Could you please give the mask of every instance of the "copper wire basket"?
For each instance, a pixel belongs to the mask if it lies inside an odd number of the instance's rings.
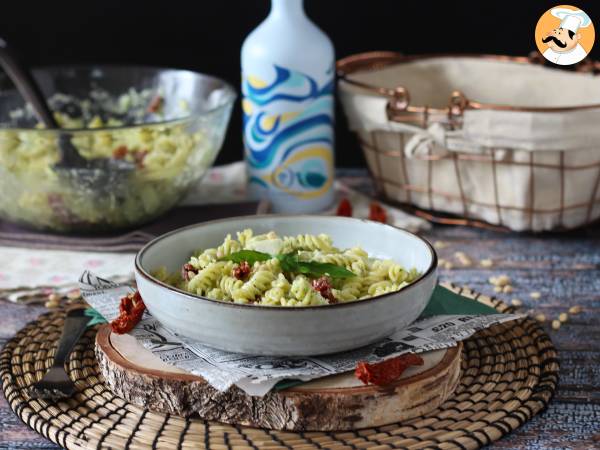
[[[405,56],[394,52],[368,52],[347,57],[336,62],[340,84],[340,96],[347,114],[353,107],[355,115],[363,112],[344,96],[343,86],[369,95],[386,99],[384,117],[387,122],[378,128],[366,129],[360,125],[352,127],[364,152],[368,167],[378,193],[384,200],[403,207],[433,222],[525,231],[543,231],[572,229],[586,225],[600,218],[600,139],[595,147],[576,152],[558,150],[542,154],[531,151],[525,152],[507,146],[486,148],[477,152],[455,145],[452,151],[437,151],[431,146],[426,150],[407,156],[406,147],[415,127],[426,130],[434,124],[450,132],[461,129],[466,111],[510,111],[527,113],[580,114],[586,111],[600,111],[600,104],[544,107],[485,103],[470,99],[461,91],[453,91],[445,108],[411,104],[411,91],[399,81],[396,87],[376,85],[357,79],[352,75],[385,69],[391,66],[436,58],[473,58],[479,61],[500,61],[525,65],[540,64],[544,59],[540,56],[521,57],[456,55]],[[576,68],[592,77],[600,71],[600,62],[587,62]],[[511,201],[504,191],[519,189],[519,201]],[[521,181],[516,189],[511,178],[515,173]],[[412,128],[408,131],[389,126],[399,124]],[[480,190],[488,192],[487,198],[477,197]],[[445,181],[438,182],[441,172]],[[439,147],[448,147],[445,140]],[[571,180],[578,182],[576,189]],[[470,183],[471,190],[464,187]]]

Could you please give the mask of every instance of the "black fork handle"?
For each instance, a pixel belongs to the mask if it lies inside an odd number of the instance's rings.
[[[84,315],[85,308],[77,308],[68,312],[65,321],[63,330],[57,348],[53,364],[54,367],[63,367],[67,359],[73,348],[84,332],[90,319],[90,317]]]

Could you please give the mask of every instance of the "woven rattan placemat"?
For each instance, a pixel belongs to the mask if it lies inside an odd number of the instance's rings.
[[[500,438],[524,423],[547,406],[555,390],[558,379],[558,365],[555,348],[544,330],[531,318],[494,326],[465,341],[463,356],[461,381],[454,395],[439,408],[428,415],[405,422],[349,432],[284,432],[232,426],[147,411],[135,406],[112,394],[103,383],[94,353],[95,329],[89,329],[71,354],[68,369],[72,379],[76,381],[77,394],[68,400],[58,402],[30,399],[26,389],[40,378],[50,365],[64,319],[64,310],[58,310],[43,315],[23,328],[5,347],[0,356],[0,373],[3,391],[12,409],[28,426],[52,441],[68,449],[143,449],[147,448],[166,449],[182,448],[243,449],[315,449],[410,448],[475,449]],[[493,306],[502,312],[511,311],[510,307],[499,301],[464,290],[456,290]]]

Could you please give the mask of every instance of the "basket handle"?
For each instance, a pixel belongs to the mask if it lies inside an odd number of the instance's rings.
[[[398,113],[404,112],[408,109],[410,102],[410,96],[409,92],[405,87],[401,86],[397,86],[392,92],[392,97],[388,101],[386,109],[387,115],[389,120],[397,121]]]
[[[594,61],[593,59],[585,57],[582,61],[573,65],[574,70],[577,72],[586,73],[590,73],[594,75],[600,74],[600,61]],[[530,63],[535,64],[551,67],[556,67],[545,59],[539,51],[534,50],[530,52],[527,58]]]
[[[575,65],[575,71],[583,73],[590,73],[594,75],[600,74],[600,61],[595,61],[586,57],[585,59]]]
[[[456,90],[451,95],[447,107],[442,109],[438,108],[431,108],[427,106],[414,106],[410,105],[410,92],[403,86],[398,86],[392,90],[392,95],[386,105],[386,114],[389,121],[400,123],[404,123],[407,121],[420,124],[423,128],[427,128],[430,124],[438,122],[443,123],[454,129],[460,128],[462,124],[462,117],[465,110],[470,107],[470,102],[463,92]]]

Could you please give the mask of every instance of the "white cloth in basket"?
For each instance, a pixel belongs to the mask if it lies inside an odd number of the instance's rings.
[[[340,85],[340,97],[352,128],[361,138],[371,173],[384,180],[385,194],[393,200],[412,203],[422,208],[452,213],[507,226],[512,229],[537,231],[576,227],[600,217],[599,183],[600,175],[600,107],[589,107],[600,104],[600,78],[590,74],[575,73],[515,62],[468,57],[456,58],[434,58],[399,64],[382,69],[352,74],[348,77],[374,86],[393,88],[401,85],[410,92],[411,104],[436,108],[447,108],[452,91],[459,90],[471,101],[524,108],[532,107],[537,110],[465,109],[460,126],[454,128],[445,123],[429,123],[426,129],[411,123],[401,123],[388,120],[386,109],[388,99],[342,81]],[[573,107],[584,108],[544,111],[539,108]],[[399,149],[406,158],[403,162],[399,156]],[[403,185],[411,185],[409,194]],[[423,157],[436,158],[431,163]]]

